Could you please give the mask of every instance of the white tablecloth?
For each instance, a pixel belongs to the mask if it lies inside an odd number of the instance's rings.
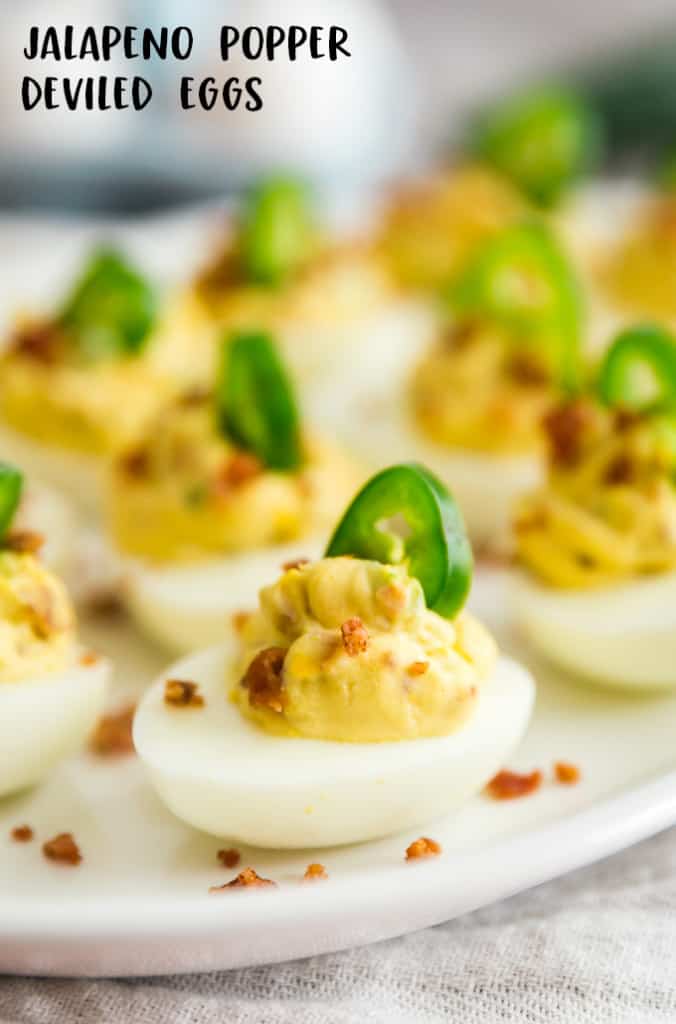
[[[0,1024],[213,1024],[439,1024],[450,1021],[465,1024],[646,1024],[676,1021],[676,828],[604,862],[451,923],[374,946],[288,964],[207,975],[137,980],[65,981],[0,978]]]

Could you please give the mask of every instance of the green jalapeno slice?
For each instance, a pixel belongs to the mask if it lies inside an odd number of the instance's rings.
[[[238,445],[254,454],[270,469],[288,471],[298,468],[303,462],[302,442],[298,410],[292,386],[271,336],[262,332],[243,332],[223,339],[221,362],[216,392],[217,409],[220,426],[224,433]]]
[[[621,332],[608,350],[601,364],[598,379],[598,390],[601,400],[607,405],[640,411],[661,410],[676,410],[676,340],[662,327],[649,323],[633,326]]]
[[[23,488],[23,474],[17,469],[9,464],[0,462],[0,540],[5,536],[10,527],[19,504]]]
[[[92,360],[138,354],[147,340],[154,324],[156,312],[156,298],[154,290],[147,280],[128,264],[122,256],[112,249],[104,248],[94,254],[57,318],[57,324],[74,340],[80,354]]]
[[[287,178],[274,178],[261,183],[249,195],[244,206],[240,239],[240,257],[245,277],[254,283],[269,286],[279,286],[304,265],[313,251],[316,233],[307,190],[300,182]]]
[[[409,573],[421,582],[428,607],[447,618],[453,618],[463,607],[471,585],[473,558],[461,513],[453,497],[439,480],[423,466],[413,463],[396,465],[379,472],[361,490],[348,508],[335,531],[326,551],[326,557],[348,555],[393,564],[406,563]]]
[[[479,119],[470,145],[475,154],[513,180],[532,201],[545,206],[555,203],[571,184],[598,164],[602,149],[602,123],[595,111],[582,97],[568,90],[550,88],[512,97],[494,107]]]
[[[507,328],[515,337],[542,350],[562,388],[568,392],[577,388],[580,375],[580,338],[582,318],[581,294],[573,270],[549,231],[540,223],[522,223],[500,232],[481,246],[459,280],[448,289],[446,298],[457,317],[467,316],[496,322]]]

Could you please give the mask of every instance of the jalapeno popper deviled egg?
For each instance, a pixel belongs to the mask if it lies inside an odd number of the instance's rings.
[[[272,339],[266,334],[241,333],[223,340],[221,369],[212,392],[190,392],[171,400],[132,447],[122,452],[113,464],[109,506],[110,527],[116,548],[127,557],[127,592],[132,612],[151,635],[175,651],[188,650],[217,640],[235,612],[254,599],[261,581],[285,562],[318,554],[337,511],[362,477],[361,469],[335,444],[303,431],[293,391]]]
[[[105,661],[85,656],[78,644],[74,611],[63,583],[35,557],[39,539],[23,531],[12,532],[10,528],[20,497],[23,477],[14,469],[3,463],[0,467],[0,797],[36,783],[50,772],[56,763],[82,746],[100,716],[109,669]]]
[[[608,351],[600,370],[597,399],[580,398],[552,412],[547,423],[552,445],[547,483],[520,503],[515,522],[519,558],[523,569],[514,590],[515,615],[534,646],[551,660],[576,673],[607,685],[639,689],[676,687],[676,342],[660,328],[640,325],[621,334]]]
[[[510,228],[487,241],[449,292],[452,317],[422,360],[413,368],[404,395],[380,391],[369,404],[362,403],[347,424],[363,452],[376,461],[385,461],[390,452],[425,462],[455,491],[475,546],[502,551],[509,543],[511,505],[516,495],[533,487],[542,473],[544,444],[540,420],[561,392],[575,386],[579,372],[580,302],[573,274],[551,235],[540,224],[528,223]]]
[[[330,238],[328,229],[320,224],[308,187],[290,177],[274,177],[259,183],[249,191],[232,223],[230,233],[213,262],[201,274],[184,299],[197,319],[207,314],[220,338],[223,329],[265,327],[273,332],[287,361],[303,390],[336,383],[336,377],[348,382],[359,352],[375,352],[384,363],[397,358],[398,348],[418,339],[425,320],[416,308],[398,300],[389,275],[369,240]]]
[[[338,526],[323,559],[290,569],[261,591],[258,606],[240,634],[224,630],[220,645],[193,655],[168,669],[143,699],[134,722],[134,743],[161,798],[178,817],[205,831],[265,847],[325,846],[367,840],[402,830],[446,814],[482,788],[517,745],[529,722],[534,690],[530,676],[519,665],[499,655],[490,633],[463,608],[471,579],[473,558],[456,504],[440,483],[420,466],[402,465],[381,472],[362,489]]]
[[[38,477],[68,490],[77,500],[96,506],[104,457],[127,443],[147,422],[170,385],[147,364],[146,351],[156,315],[155,293],[147,281],[115,251],[107,249],[96,252],[64,304],[51,318],[20,322],[0,362],[0,409],[2,446],[8,456]]]

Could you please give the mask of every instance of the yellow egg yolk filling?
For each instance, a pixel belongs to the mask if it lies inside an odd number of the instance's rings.
[[[408,576],[404,568],[340,556],[287,570],[278,582],[261,590],[259,609],[242,628],[243,653],[234,670],[236,680],[231,693],[242,714],[273,735],[350,742],[382,742],[448,735],[461,727],[476,706],[481,685],[491,673],[497,656],[494,642],[482,625],[464,611],[452,623],[426,608],[420,582]]]
[[[546,486],[521,501],[514,522],[520,562],[547,583],[558,588],[589,588],[640,576],[676,569],[676,489],[671,456],[650,418],[610,412],[581,399],[560,408],[547,420],[552,443],[552,459]]]

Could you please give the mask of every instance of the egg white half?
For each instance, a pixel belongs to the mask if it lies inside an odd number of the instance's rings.
[[[284,564],[301,557],[313,560],[321,556],[326,540],[314,537],[292,543],[251,551],[202,563],[162,567],[155,567],[137,562],[129,562],[125,568],[124,592],[127,605],[135,621],[148,636],[173,653],[181,654],[220,642],[231,630],[233,614],[256,607],[259,589],[271,580],[277,578]]]
[[[374,398],[368,405],[362,403],[351,411],[346,421],[352,445],[378,468],[399,461],[417,461],[428,467],[449,487],[460,507],[473,545],[476,549],[501,554],[511,549],[511,525],[514,503],[518,498],[539,486],[544,476],[544,460],[539,454],[503,455],[447,447],[430,441],[417,430],[404,399],[397,401],[390,396],[381,395],[380,401]]]
[[[58,762],[77,751],[85,742],[103,711],[105,692],[111,666],[101,659],[92,665],[74,664],[60,673],[15,683],[0,683],[0,798],[34,784],[48,775]]]
[[[235,646],[232,636],[225,644],[195,654],[170,667],[143,698],[134,722],[134,742],[159,797],[176,816],[205,832],[261,847],[284,849],[331,846],[374,839],[425,823],[448,813],[479,791],[503,764],[520,741],[528,725],[534,701],[534,683],[528,672],[515,662],[501,657],[491,679],[483,685],[476,710],[461,730],[448,737],[369,744],[357,744],[272,737],[245,719],[228,697],[229,678]],[[204,708],[173,708],[163,703],[164,684],[169,677],[195,681],[205,701]]]
[[[0,428],[0,452],[2,459],[18,466],[30,477],[36,478],[68,495],[73,502],[88,514],[97,514],[101,507],[105,473],[104,458],[45,444],[22,434],[3,424]]]
[[[562,591],[543,586],[524,574],[519,574],[514,581],[511,602],[516,621],[534,647],[550,661],[573,673],[609,687],[651,691],[676,688],[676,572],[661,576],[582,592]]]

